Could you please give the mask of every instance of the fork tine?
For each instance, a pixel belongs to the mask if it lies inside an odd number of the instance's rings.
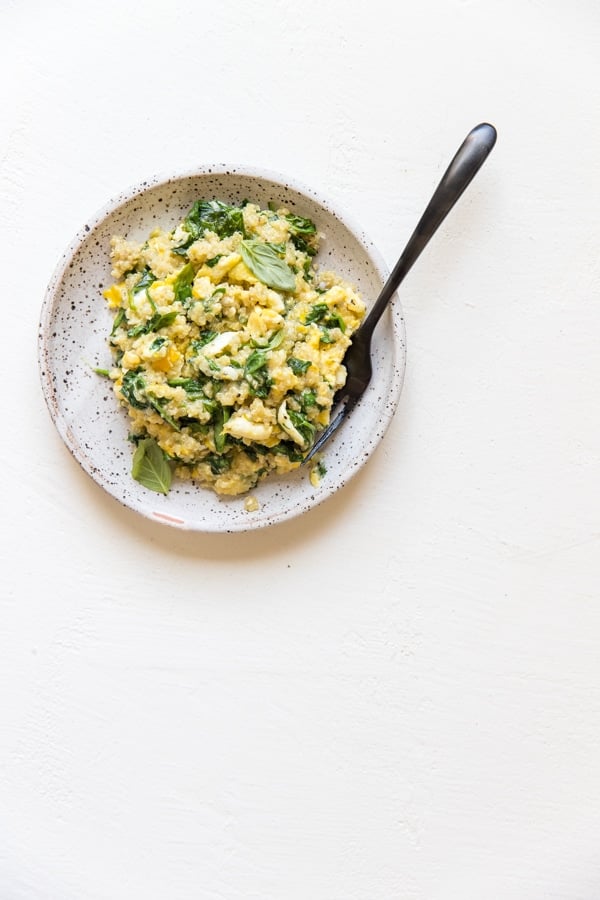
[[[337,429],[356,403],[356,399],[346,395],[341,402],[343,404],[338,412],[327,427],[321,434],[306,456],[304,458],[303,463],[308,462],[325,444]]]

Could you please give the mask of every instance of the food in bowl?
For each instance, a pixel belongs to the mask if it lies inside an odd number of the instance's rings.
[[[251,201],[235,206],[214,199],[196,201],[182,222],[172,230],[154,229],[142,244],[114,234],[110,243],[114,283],[103,293],[115,316],[108,341],[113,355],[113,367],[102,372],[111,379],[117,399],[127,410],[131,421],[130,440],[136,445],[131,475],[150,489],[167,494],[173,476],[189,479],[222,495],[243,495],[271,473],[286,473],[300,465],[314,442],[316,433],[328,424],[334,394],[347,376],[342,362],[352,336],[364,317],[365,305],[355,289],[335,273],[316,269],[315,262],[320,237],[314,223],[283,208],[262,209]]]

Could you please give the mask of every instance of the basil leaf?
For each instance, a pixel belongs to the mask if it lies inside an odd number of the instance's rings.
[[[145,438],[139,442],[133,458],[132,469],[132,477],[146,488],[166,495],[170,489],[172,478],[172,471],[164,453],[153,438]]]
[[[179,272],[173,284],[174,294],[174,300],[181,302],[185,308],[192,296],[192,285],[195,275],[194,269],[191,263],[187,263]]]
[[[241,241],[240,248],[243,261],[258,279],[268,286],[283,291],[294,291],[296,284],[295,276],[289,266],[280,258],[275,250],[268,244],[256,239],[250,239]]]
[[[285,241],[278,243],[268,242],[268,246],[272,247],[273,249],[278,255],[285,256],[287,247],[287,245]]]

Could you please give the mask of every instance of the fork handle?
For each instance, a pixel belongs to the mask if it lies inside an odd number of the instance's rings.
[[[360,329],[363,334],[370,335],[399,285],[445,218],[472,180],[490,153],[496,141],[497,135],[496,129],[491,124],[481,123],[471,130],[456,153],[438,186],[405,248],[376,301]]]

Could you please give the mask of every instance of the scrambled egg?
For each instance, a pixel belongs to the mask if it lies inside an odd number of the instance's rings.
[[[353,287],[331,272],[317,272],[313,262],[320,238],[313,223],[284,209],[264,210],[249,202],[236,207],[213,200],[196,202],[186,217],[173,231],[154,230],[142,245],[114,236],[110,242],[114,283],[103,294],[115,317],[109,341],[115,363],[109,373],[117,398],[127,409],[131,422],[131,441],[153,438],[178,477],[194,481],[225,496],[246,493],[271,472],[285,473],[299,466],[319,431],[328,424],[333,395],[347,377],[342,361],[353,334],[364,316],[365,306]]]

